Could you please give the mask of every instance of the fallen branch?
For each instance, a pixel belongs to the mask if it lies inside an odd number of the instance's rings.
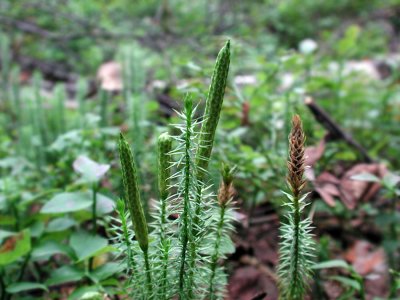
[[[350,146],[354,148],[359,151],[362,156],[364,161],[370,163],[374,161],[369,155],[365,148],[352,138],[352,136],[339,127],[336,122],[334,122],[331,118],[321,107],[317,105],[311,97],[306,97],[305,102],[306,106],[310,109],[315,118],[329,133],[329,138],[332,140],[342,139]]]

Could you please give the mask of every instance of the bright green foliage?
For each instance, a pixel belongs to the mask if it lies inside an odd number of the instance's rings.
[[[285,204],[289,209],[287,216],[287,223],[281,226],[280,262],[278,272],[280,279],[280,295],[282,299],[291,300],[303,300],[308,287],[308,281],[311,277],[312,258],[314,257],[314,242],[311,233],[311,220],[307,218],[297,223],[295,216],[303,211],[306,205],[305,201],[306,195],[298,199],[294,199],[291,195],[286,194],[289,201]],[[296,208],[296,202],[299,202],[299,208]]]
[[[229,40],[221,50],[218,55],[207,98],[204,116],[205,120],[201,129],[199,145],[199,151],[197,152],[196,161],[199,171],[199,176],[204,176],[208,166],[208,163],[213,145],[215,133],[218,123],[222,106],[228,76],[230,61],[230,42]]]
[[[169,179],[171,175],[170,161],[170,153],[172,150],[172,137],[168,133],[164,133],[159,136],[158,142],[158,183],[160,198],[165,199],[167,198],[169,193],[168,188]]]
[[[130,215],[136,238],[143,253],[147,289],[146,294],[149,299],[152,297],[152,281],[151,277],[148,253],[148,247],[149,243],[148,236],[148,229],[141,202],[140,195],[137,172],[131,148],[124,138],[122,134],[120,134],[119,147],[120,158],[122,169],[123,181],[125,192],[125,201],[129,209]]]
[[[119,149],[125,193],[125,201],[129,210],[136,236],[140,246],[143,251],[147,251],[148,247],[148,229],[140,199],[140,195],[137,172],[133,155],[131,149],[129,145],[126,141],[122,134],[120,134],[119,145]]]
[[[233,184],[233,178],[234,168],[230,168],[229,166],[224,164],[221,170],[222,180],[219,190],[218,197],[218,221],[214,229],[216,235],[210,265],[211,275],[209,279],[208,299],[218,299],[223,297],[225,291],[226,277],[223,268],[218,265],[218,260],[225,257],[227,251],[222,248],[223,243],[229,240],[229,234],[234,230],[232,225],[233,221],[232,200],[234,195]]]
[[[301,216],[306,204],[305,199],[307,195],[300,196],[305,184],[304,176],[305,166],[305,138],[300,117],[296,114],[292,120],[292,129],[289,136],[289,152],[287,181],[290,188],[291,194],[285,193],[289,201],[285,204],[288,208],[287,219],[287,223],[281,226],[280,262],[278,270],[280,281],[280,298],[288,300],[300,300],[304,299],[307,289],[311,273],[312,259],[314,256],[314,243],[311,233],[311,220],[308,218],[302,220]]]
[[[133,299],[196,299],[223,299],[226,279],[223,269],[219,266],[219,262],[232,247],[228,234],[232,229],[232,218],[229,207],[230,199],[216,201],[208,186],[198,178],[205,179],[207,174],[205,171],[212,148],[212,143],[207,143],[198,136],[198,128],[203,124],[194,117],[196,109],[191,98],[188,94],[184,100],[184,111],[177,114],[183,122],[175,126],[179,134],[172,137],[165,133],[158,138],[158,174],[159,200],[156,210],[151,212],[153,221],[149,235],[147,248],[143,249],[135,218],[131,216],[137,213],[136,208],[140,202],[137,184],[136,172],[129,146],[121,136],[120,143],[121,160],[125,189],[130,188],[126,192],[126,199],[132,199],[133,205],[128,201],[125,206],[129,208],[127,213],[122,202],[119,203],[117,209],[120,215],[121,226],[116,227],[119,250],[126,255],[125,260],[130,279],[127,289]],[[218,99],[219,105],[210,105],[204,116],[214,116],[214,118],[203,117],[206,121],[213,119],[206,130],[214,135],[221,108],[223,94],[220,87],[212,87],[211,94],[213,99]],[[221,67],[221,60],[226,63],[226,54],[229,62],[229,41],[222,51],[218,59],[214,76],[218,78]],[[200,154],[203,150],[201,143],[208,149],[204,155]],[[142,248],[144,256],[138,252],[138,245]],[[174,220],[170,220],[169,216],[180,216]],[[233,178],[228,176],[229,187]],[[133,223],[134,233],[129,229]],[[216,93],[214,89],[220,89],[220,94]],[[171,149],[173,141],[177,144]],[[227,72],[227,65],[222,69]],[[133,219],[130,223],[128,215]],[[131,239],[135,235],[137,241]],[[199,176],[200,168],[203,175]],[[216,85],[215,78],[212,85]],[[127,169],[131,174],[127,176]],[[225,80],[222,85],[225,89]]]

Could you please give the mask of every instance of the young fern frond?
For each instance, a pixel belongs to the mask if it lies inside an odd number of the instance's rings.
[[[312,273],[311,267],[315,249],[314,243],[311,232],[312,228],[310,219],[306,217],[303,221],[301,216],[306,204],[305,200],[308,194],[301,196],[302,189],[304,188],[305,182],[303,177],[305,168],[304,144],[305,138],[300,117],[295,115],[292,121],[292,129],[289,138],[289,149],[288,172],[287,181],[292,194],[285,193],[289,201],[284,205],[288,207],[287,219],[287,223],[281,226],[280,261],[278,271],[279,276],[280,298],[286,300],[303,300],[308,288],[308,282]]]

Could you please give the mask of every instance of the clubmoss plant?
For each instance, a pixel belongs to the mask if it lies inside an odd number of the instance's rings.
[[[204,117],[204,122],[202,126],[200,134],[199,147],[196,157],[196,163],[199,171],[198,176],[200,180],[207,175],[207,169],[212,150],[216,130],[219,120],[223,102],[229,70],[230,60],[230,42],[229,39],[225,46],[221,50],[218,55],[211,82],[206,102]]]
[[[181,122],[175,126],[179,135],[174,136],[164,133],[158,138],[158,179],[159,199],[155,209],[151,211],[152,223],[147,226],[140,199],[137,170],[130,147],[121,135],[119,145],[125,192],[125,202],[119,202],[117,209],[121,218],[116,227],[118,246],[125,261],[129,279],[127,289],[132,299],[222,299],[226,281],[223,269],[219,267],[220,260],[225,257],[227,245],[231,244],[228,234],[232,230],[230,209],[232,178],[228,169],[225,170],[224,184],[217,201],[211,186],[207,185],[208,177],[206,170],[212,149],[214,136],[220,113],[229,62],[229,41],[219,54],[204,115],[200,120],[195,118],[196,107],[188,94],[184,100],[184,111],[178,114]]]
[[[152,290],[152,286],[148,252],[149,241],[148,234],[148,228],[141,202],[137,172],[131,149],[122,134],[120,134],[119,145],[120,160],[122,169],[122,175],[125,192],[125,197],[124,199],[129,211],[136,238],[143,253],[146,275],[146,282],[148,287],[147,291],[151,296]]]
[[[215,229],[215,240],[210,265],[210,269],[211,273],[209,279],[208,299],[216,299],[224,297],[226,278],[224,271],[218,264],[218,260],[225,257],[225,254],[221,248],[224,241],[229,240],[229,234],[233,231],[232,206],[232,202],[235,192],[233,185],[233,176],[235,169],[230,167],[229,165],[223,164],[221,169],[222,181],[219,188],[218,195],[218,217],[217,225]]]
[[[203,122],[200,133],[198,150],[196,154],[197,178],[198,184],[196,194],[194,216],[194,222],[197,226],[192,227],[192,235],[196,236],[200,233],[197,232],[198,228],[203,228],[206,219],[202,219],[201,215],[205,213],[204,207],[201,202],[204,190],[207,190],[207,185],[205,179],[207,176],[207,170],[213,147],[216,129],[218,124],[226,87],[230,63],[230,41],[228,40],[224,47],[220,51],[217,58],[210,85],[207,97],[205,110],[203,118]],[[196,257],[196,243],[192,243],[191,248],[191,256]],[[194,269],[195,258],[192,261],[191,269]]]
[[[287,300],[299,300],[304,299],[308,286],[308,281],[311,275],[312,259],[314,256],[314,243],[311,233],[311,220],[308,218],[302,219],[302,213],[306,205],[305,199],[308,194],[300,195],[305,185],[305,181],[303,177],[305,169],[305,160],[304,149],[305,138],[300,117],[296,114],[292,119],[292,129],[289,136],[289,153],[287,182],[289,186],[291,193],[285,193],[289,201],[284,204],[288,207],[287,220],[288,223],[281,226],[280,261],[278,272],[280,280],[280,298]]]
[[[159,222],[156,222],[155,230],[158,234],[160,254],[159,258],[161,263],[160,267],[161,269],[159,273],[161,275],[158,279],[160,286],[159,293],[160,299],[168,299],[169,275],[169,269],[168,262],[170,258],[171,244],[170,232],[168,226],[170,225],[168,221],[169,209],[168,211],[169,206],[167,201],[170,194],[171,168],[170,156],[172,149],[172,138],[167,132],[160,135],[158,142],[158,176],[159,202],[159,214],[153,217]]]

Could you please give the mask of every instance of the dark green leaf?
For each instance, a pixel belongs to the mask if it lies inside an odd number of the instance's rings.
[[[46,281],[46,285],[50,286],[57,285],[69,282],[75,282],[81,280],[84,276],[84,272],[76,267],[72,266],[64,266],[51,272],[51,277]]]
[[[17,282],[19,283],[14,283],[8,286],[7,285],[6,291],[11,294],[27,291],[31,290],[40,289],[47,291],[48,290],[46,286],[42,284],[38,283],[30,282]]]
[[[47,225],[47,227],[46,231],[49,232],[56,232],[63,231],[70,228],[76,224],[75,220],[72,219],[67,217],[62,217],[50,221]]]
[[[79,262],[80,261],[89,258],[97,254],[107,247],[108,243],[107,239],[101,237],[97,235],[93,235],[87,232],[82,231],[74,233],[71,237],[70,241],[70,245],[74,250]]]
[[[123,268],[123,267],[120,263],[110,262],[109,262],[95,269],[90,275],[92,277],[98,281],[104,280],[105,279],[115,274],[116,273],[122,272]]]

